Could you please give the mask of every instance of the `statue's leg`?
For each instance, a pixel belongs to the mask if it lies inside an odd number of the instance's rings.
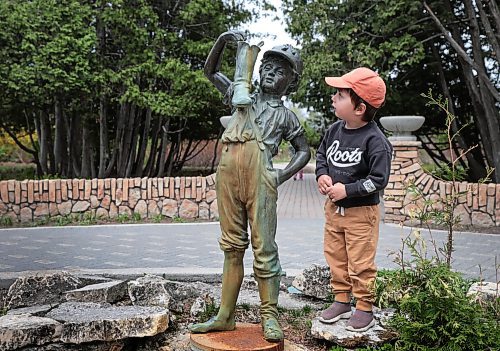
[[[217,171],[216,188],[221,230],[220,246],[224,253],[224,260],[221,305],[218,314],[205,323],[195,324],[189,328],[194,333],[202,333],[213,331],[233,330],[235,326],[234,310],[244,274],[243,259],[245,250],[249,244],[247,228],[248,224],[246,210],[241,200],[240,167],[239,162],[246,159],[242,156],[242,144],[229,144],[223,146],[222,156]]]
[[[269,341],[278,341],[284,338],[283,332],[278,321],[278,311],[277,307],[281,274],[281,268],[279,260],[278,249],[275,239],[277,220],[277,185],[276,174],[268,168],[266,152],[259,151],[259,155],[260,163],[252,187],[256,191],[252,194],[253,198],[247,206],[247,211],[251,228],[251,238],[252,248],[254,252],[254,272],[258,284],[261,303],[261,321],[265,339]]]
[[[234,79],[234,91],[231,103],[236,107],[243,107],[251,105],[252,101],[250,97],[250,93],[252,84],[252,77],[255,64],[260,49],[261,48],[255,45],[251,46],[246,42],[239,40],[236,58],[236,67]]]
[[[269,341],[279,341],[283,339],[284,335],[278,321],[278,311],[277,307],[279,294],[280,280],[281,276],[276,276],[269,278],[256,278],[258,285],[261,302],[260,312],[261,316],[261,321],[265,339]]]
[[[226,331],[235,329],[235,318],[234,316],[236,303],[244,274],[243,261],[244,251],[226,251],[224,253],[225,257],[224,262],[222,288],[221,304],[217,315],[206,322],[195,324],[189,328],[192,333],[204,333],[212,331]]]

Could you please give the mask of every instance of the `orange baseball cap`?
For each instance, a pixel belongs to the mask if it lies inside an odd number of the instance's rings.
[[[328,85],[337,88],[350,88],[361,98],[373,107],[380,108],[385,100],[386,86],[384,82],[377,73],[365,67],[354,69],[354,70],[340,77],[325,77],[325,80]]]

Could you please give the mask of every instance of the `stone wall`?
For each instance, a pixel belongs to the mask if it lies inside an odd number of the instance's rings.
[[[161,214],[169,218],[178,217],[188,219],[218,219],[218,214],[215,187],[215,174],[207,177],[132,178],[128,179],[97,179],[87,180],[83,179],[31,180],[18,181],[12,180],[0,182],[0,218],[10,217],[13,222],[29,222],[46,217],[54,217],[82,213],[90,213],[99,218],[115,218],[122,214],[130,216],[137,213],[143,218],[152,218]]]
[[[425,198],[432,200],[444,199],[452,193],[452,183],[437,179],[428,174],[421,168],[418,153],[421,143],[417,141],[393,141],[394,155],[389,183],[384,193],[385,222],[410,224],[409,212],[417,205],[412,204],[412,196],[406,189],[407,184],[412,182],[421,189]],[[482,227],[500,226],[500,184],[479,184],[463,182],[458,182],[456,192],[467,192],[459,198],[459,203],[454,214],[461,217],[461,225],[471,225]],[[436,202],[437,210],[441,209],[438,202]],[[423,200],[419,200],[419,204],[423,205]]]
[[[89,213],[102,218],[115,218],[121,214],[131,215],[137,213],[143,218],[153,218],[160,214],[170,218],[177,217],[188,219],[218,219],[217,203],[215,189],[215,174],[207,177],[182,177],[158,178],[46,180],[0,181],[0,218],[10,217],[13,222],[28,222],[47,217],[54,217],[82,213]],[[417,141],[393,141],[394,151],[390,180],[384,194],[385,222],[410,224],[411,196],[405,188],[412,180],[423,192],[426,197],[432,200],[443,199],[452,191],[452,183],[439,180],[424,172],[420,165],[418,153],[421,143]],[[500,184],[475,184],[459,182],[457,191],[468,193],[461,197],[455,214],[461,216],[461,224],[483,227],[500,226]]]

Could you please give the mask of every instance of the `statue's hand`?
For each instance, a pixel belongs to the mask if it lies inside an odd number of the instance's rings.
[[[228,31],[223,33],[219,36],[219,40],[222,40],[227,43],[228,42],[234,42],[243,41],[246,39],[244,33],[245,32],[237,31]]]

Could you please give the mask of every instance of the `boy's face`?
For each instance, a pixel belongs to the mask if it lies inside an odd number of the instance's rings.
[[[347,122],[352,121],[358,119],[355,107],[352,101],[348,90],[342,89],[337,89],[337,91],[332,97],[332,105],[335,110],[335,115],[341,119],[347,121]]]
[[[265,63],[262,67],[260,71],[260,85],[263,92],[271,94],[281,95],[285,94],[289,85],[294,77],[293,72],[289,64],[284,61],[278,59],[276,60],[271,60]]]

